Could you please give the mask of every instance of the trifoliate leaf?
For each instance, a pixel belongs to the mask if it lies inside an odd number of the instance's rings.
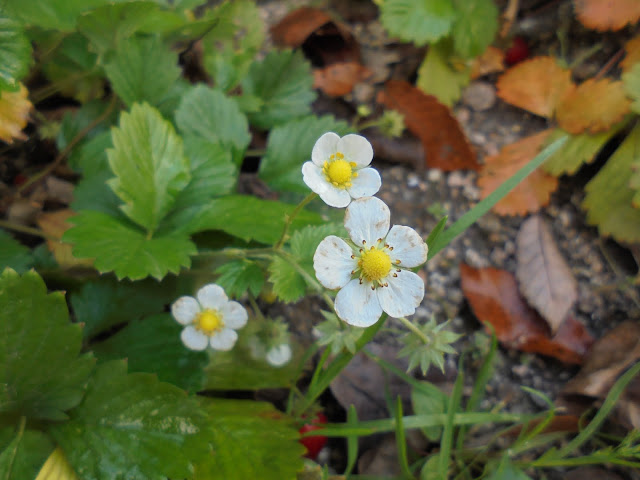
[[[0,140],[12,144],[14,139],[26,140],[26,135],[21,131],[26,127],[29,117],[29,113],[33,106],[28,99],[28,91],[21,83],[18,92],[0,91]]]
[[[600,171],[585,187],[586,195],[582,206],[587,210],[587,222],[597,226],[601,235],[610,235],[619,241],[632,243],[640,241],[640,209],[633,207],[632,202],[637,192],[629,187],[629,177],[632,172],[632,165],[640,155],[640,124],[633,129]]]
[[[310,113],[310,107],[316,96],[312,89],[313,81],[310,64],[304,57],[301,51],[273,51],[266,56],[263,61],[252,64],[248,74],[242,81],[243,93],[260,98],[263,102],[259,112],[249,114],[250,123],[262,129],[269,129]]]
[[[74,31],[77,17],[82,13],[91,9],[111,2],[111,0],[67,0],[63,1],[37,0],[5,0],[2,5],[12,14],[17,18],[21,19],[27,25],[68,32]]]
[[[8,233],[4,230],[0,230],[0,271],[4,271],[7,266],[15,270],[19,273],[22,273],[28,269],[32,264],[32,260],[29,249],[21,244]]]
[[[456,11],[451,0],[385,0],[381,6],[381,21],[384,27],[389,31],[390,35],[399,37],[400,39],[422,45],[436,41],[450,32],[456,18]]]
[[[149,231],[155,230],[163,217],[167,214],[173,205],[178,194],[186,187],[190,179],[190,168],[188,159],[184,155],[182,140],[168,121],[164,120],[158,112],[147,104],[135,104],[130,113],[122,112],[119,127],[112,130],[112,140],[115,148],[108,151],[109,164],[116,177],[108,182],[113,191],[126,203],[120,208],[131,219]]]
[[[125,361],[111,361],[98,366],[91,380],[84,400],[71,414],[70,421],[50,426],[49,430],[65,453],[72,466],[80,478],[90,480],[113,480],[125,478],[133,478],[141,480],[167,478],[192,478],[191,466],[204,461],[209,456],[205,443],[197,446],[195,439],[203,430],[205,423],[202,413],[195,400],[173,385],[159,382],[154,374],[139,373],[127,374]]]
[[[94,267],[103,273],[113,271],[119,279],[127,277],[133,280],[138,280],[150,276],[160,280],[168,273],[178,273],[181,268],[190,266],[190,256],[198,253],[196,248],[187,235],[169,234],[150,238],[146,233],[123,221],[100,212],[84,211],[70,220],[76,225],[64,233],[63,241],[74,244],[73,253],[78,258],[95,258]]]
[[[460,71],[456,70],[449,62],[451,47],[442,42],[431,46],[420,67],[419,67],[416,85],[419,89],[428,94],[433,95],[442,103],[450,107],[461,97],[462,89],[469,83],[470,77],[470,73],[468,69]]]
[[[310,160],[310,155],[314,145],[320,136],[328,131],[334,132],[341,136],[345,135],[351,131],[347,123],[343,121],[338,121],[331,116],[321,116],[323,117],[309,116],[276,127],[270,132],[265,156],[261,159],[259,175],[270,187],[276,190],[284,190],[305,193],[308,189],[302,179],[301,169],[304,162]]]
[[[249,291],[256,297],[260,294],[265,280],[263,271],[256,263],[245,259],[228,261],[214,272],[220,275],[216,280],[216,283],[223,287],[226,293],[231,297],[237,298]]]
[[[58,447],[51,453],[35,478],[35,480],[79,480],[62,449]]]
[[[0,309],[3,313],[3,320],[0,325],[0,412],[16,417],[22,415],[36,419],[61,420],[66,418],[65,412],[79,403],[82,398],[87,378],[95,362],[90,355],[78,356],[82,345],[81,326],[69,322],[67,309],[63,294],[59,293],[47,294],[46,286],[38,274],[32,271],[20,276],[13,270],[7,268],[0,276]]]
[[[247,119],[233,99],[227,97],[220,91],[202,85],[198,85],[185,94],[175,114],[176,123],[180,131],[186,136],[191,135],[205,139],[212,143],[220,143],[223,147],[232,150],[234,162],[238,165],[242,163],[244,152],[250,141]]]
[[[473,58],[483,53],[493,40],[498,28],[498,10],[493,0],[454,0],[454,4],[457,15],[457,17],[452,29],[453,40],[455,51],[464,58]]]
[[[201,404],[209,416],[213,435],[213,459],[206,465],[196,465],[194,479],[199,480],[215,478],[236,479],[259,478],[263,480],[271,480],[294,479],[303,466],[304,447],[298,442],[299,434],[293,420],[275,409],[271,404],[246,400],[234,400],[201,398]]]
[[[130,107],[136,102],[146,102],[155,105],[165,96],[180,75],[180,70],[178,66],[178,56],[165,45],[158,36],[145,37],[137,36],[121,41],[115,53],[109,56],[104,68],[113,89],[124,102]]]
[[[640,114],[640,63],[636,63],[628,72],[623,74],[622,79],[627,96],[631,98],[633,101],[631,108],[633,112]]]
[[[108,339],[92,346],[92,350],[100,363],[106,361],[126,358],[130,372],[138,372],[155,373],[160,381],[167,382],[184,389],[196,392],[202,389],[204,378],[204,369],[208,363],[208,355],[204,352],[198,352],[187,349],[181,341],[180,336],[183,327],[168,313],[151,316],[131,322],[124,328]]]
[[[302,276],[293,266],[290,262],[280,257],[275,257],[268,268],[269,272],[269,280],[273,285],[273,291],[281,301],[289,303],[294,302],[303,297],[306,292],[306,282]]]
[[[54,448],[52,441],[42,432],[28,429],[15,431],[12,427],[0,428],[0,477],[4,480],[14,480],[31,479],[35,478],[47,457]]]
[[[17,22],[7,16],[4,12],[0,12],[0,90],[7,90],[14,91],[19,88],[19,82],[28,72],[31,61],[31,57],[32,51],[31,44],[24,32],[23,27]]]

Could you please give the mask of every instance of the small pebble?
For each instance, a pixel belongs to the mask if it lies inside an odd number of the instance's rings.
[[[488,82],[478,81],[470,84],[464,91],[462,95],[462,100],[467,106],[471,107],[474,111],[478,112],[487,110],[493,107],[496,101],[496,96],[495,87]]]

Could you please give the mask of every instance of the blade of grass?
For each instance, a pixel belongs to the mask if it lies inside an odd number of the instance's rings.
[[[350,475],[356,463],[358,455],[358,435],[347,436],[347,465],[344,474],[345,478],[351,478]],[[357,425],[358,422],[357,411],[354,405],[351,404],[347,412],[347,425]]]
[[[464,355],[459,359],[458,373],[454,387],[449,400],[448,409],[446,414],[447,418],[444,427],[440,444],[440,448],[438,468],[440,478],[444,479],[448,478],[448,473],[454,436],[455,416],[461,407],[462,393],[464,383],[463,364]]]
[[[400,396],[397,396],[394,412],[396,426],[395,433],[398,456],[401,470],[404,476],[408,479],[412,479],[414,478],[410,469],[407,456],[405,432],[403,422],[403,415],[402,400]]]
[[[430,251],[434,243],[444,229],[449,216],[445,216],[440,219],[437,225],[433,228],[426,241],[427,245]]]

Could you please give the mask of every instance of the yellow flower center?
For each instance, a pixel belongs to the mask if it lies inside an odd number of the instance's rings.
[[[325,161],[323,167],[323,173],[329,182],[336,187],[341,188],[351,187],[352,185],[351,180],[359,175],[352,170],[356,167],[356,163],[346,161],[342,152],[338,152],[330,156],[329,160]]]
[[[205,309],[197,315],[196,319],[194,323],[195,328],[201,331],[206,335],[210,335],[224,328],[224,323],[221,315],[217,311],[209,309]]]
[[[389,274],[393,265],[390,257],[386,251],[373,247],[369,250],[364,250],[359,258],[358,265],[362,272],[362,276],[367,280],[373,282],[378,282]]]

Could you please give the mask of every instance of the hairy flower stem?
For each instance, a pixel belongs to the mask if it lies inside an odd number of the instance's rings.
[[[291,225],[293,221],[303,208],[315,198],[318,196],[316,193],[311,193],[301,201],[289,215],[286,215],[284,228],[281,236],[277,243],[273,246],[275,250],[280,250],[287,239],[289,230]]]
[[[404,325],[415,334],[427,345],[431,343],[431,340],[417,327],[410,321],[404,317],[401,317],[397,319],[400,320],[403,325]]]

